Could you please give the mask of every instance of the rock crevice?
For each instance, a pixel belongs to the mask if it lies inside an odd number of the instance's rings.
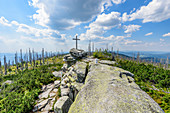
[[[85,81],[85,84],[78,94],[75,101],[73,103],[70,108],[69,113],[136,113],[134,112],[139,113],[137,112],[143,113],[156,112],[163,113],[163,111],[155,101],[147,94],[139,88],[139,87],[134,81],[132,77],[133,74],[124,70],[120,68],[115,67],[102,64],[91,64],[89,71],[89,72]],[[122,73],[120,78],[120,72]]]

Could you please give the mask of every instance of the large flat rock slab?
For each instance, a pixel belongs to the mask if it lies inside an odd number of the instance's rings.
[[[128,75],[128,72],[122,69],[115,67],[102,64],[91,64],[88,75],[87,76],[85,82],[85,84],[80,91],[77,96],[75,100],[71,106],[69,110],[69,113],[157,113],[163,113],[163,111],[160,107],[149,95],[139,88],[139,87],[134,81],[132,77]]]
[[[113,65],[117,62],[114,61],[104,60],[100,60],[99,63],[109,65]]]
[[[83,62],[77,62],[75,65],[74,69],[77,75],[77,78],[79,82],[83,82],[85,79],[86,74],[86,70],[87,64]]]

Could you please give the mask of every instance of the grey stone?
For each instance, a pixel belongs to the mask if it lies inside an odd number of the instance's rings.
[[[48,98],[49,93],[52,91],[52,88],[51,88],[46,91],[42,93],[37,97],[41,98],[39,99]]]
[[[66,83],[63,79],[61,82],[62,87],[63,86],[67,85],[66,84]]]
[[[95,59],[91,58],[87,58],[82,60],[87,63],[90,62],[94,62]]]
[[[75,60],[74,57],[73,57],[69,54],[68,54],[63,57],[63,61],[74,61]]]
[[[73,67],[69,67],[68,69],[69,71],[73,71],[75,69]]]
[[[47,90],[47,86],[45,85],[43,85],[41,89],[42,91],[46,91]]]
[[[60,98],[59,98],[55,104],[54,107],[54,112],[57,113],[68,113],[68,111],[72,103],[72,101],[68,96],[64,96]]]
[[[125,74],[121,77],[120,76],[120,72],[126,72],[125,70],[115,67],[102,64],[91,64],[88,74],[85,81],[85,85],[82,87],[77,96],[76,99],[71,106],[69,110],[69,113],[154,113],[152,112],[159,113],[164,113],[162,109],[160,107],[149,95],[139,88],[139,86],[132,80],[130,83],[128,79],[130,77],[132,77]]]
[[[87,69],[86,71],[87,65],[87,64],[83,62],[77,62],[74,69],[77,75],[77,78],[79,82],[84,82],[85,78],[87,71],[86,73]]]
[[[54,88],[54,84],[50,83],[52,84],[48,84],[47,86],[47,90],[48,89]]]
[[[56,77],[60,77],[61,79],[62,76],[61,71],[55,71],[51,73]]]
[[[62,68],[61,68],[63,72],[66,72],[68,68],[68,65],[65,63]],[[64,59],[63,58],[63,60],[64,60]]]
[[[63,61],[65,61],[67,65],[65,67],[64,65],[62,69],[64,72],[67,71],[68,68],[74,64],[75,64],[76,60],[74,57],[69,54],[70,55],[65,55],[63,59]]]
[[[62,88],[61,86],[61,96],[68,96],[70,91],[70,88]]]
[[[41,113],[49,113],[49,111],[41,111]]]
[[[3,84],[2,82],[2,85],[7,84],[12,84],[14,82],[10,80],[6,80]]]
[[[55,96],[57,94],[55,93],[50,93],[49,96],[50,98]]]
[[[113,61],[106,60],[102,60],[100,61],[99,62],[99,63],[103,64],[112,65],[113,65],[117,62]]]
[[[60,84],[60,80],[55,80],[57,81],[54,81],[55,86]]]
[[[50,103],[48,103],[41,111],[41,113],[48,113],[49,112],[51,107]]]
[[[66,77],[62,80],[66,83],[70,82],[69,81],[69,78],[67,77]]]
[[[82,83],[75,82],[73,83],[72,83],[70,88],[69,95],[70,99],[72,99],[74,101],[77,95],[81,89],[84,84]]]
[[[53,90],[54,93],[58,92],[58,89],[56,88],[54,89]]]
[[[78,58],[82,58],[87,56],[87,52],[84,51],[84,50],[72,48],[70,51],[70,53],[73,57]]]
[[[35,112],[39,110],[47,105],[49,100],[47,99],[45,100],[43,100],[43,101],[39,103],[34,106],[33,112]]]

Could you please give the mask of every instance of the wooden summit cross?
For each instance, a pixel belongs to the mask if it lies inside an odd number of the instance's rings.
[[[81,39],[79,39],[77,38],[77,34],[75,39],[74,37],[73,40],[76,40],[76,49],[79,49],[77,48],[78,46],[78,45],[77,41]]]

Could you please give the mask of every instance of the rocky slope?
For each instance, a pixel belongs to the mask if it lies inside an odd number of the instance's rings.
[[[39,96],[39,99],[37,100],[37,104],[33,110],[33,112],[40,112],[47,113],[51,112],[60,113],[68,113],[66,112],[73,113],[162,113],[164,112],[154,100],[146,93],[140,89],[138,85],[134,81],[133,74],[120,68],[112,66],[116,62],[112,61],[100,60],[99,61],[92,58],[86,58],[80,61],[76,61],[74,56],[67,55],[63,58],[66,64],[64,64],[61,71],[57,72],[53,72],[54,76],[61,78],[61,81],[56,81],[52,84],[47,85],[42,88],[42,92]],[[80,56],[80,53],[75,54]]]
[[[132,77],[134,75],[122,69],[115,67],[102,64],[95,64],[91,63],[90,66],[85,82],[85,84],[80,91],[77,96],[76,99],[71,106],[69,113],[159,113],[163,112],[162,110],[156,102],[147,94],[139,88],[139,87],[134,81]]]

